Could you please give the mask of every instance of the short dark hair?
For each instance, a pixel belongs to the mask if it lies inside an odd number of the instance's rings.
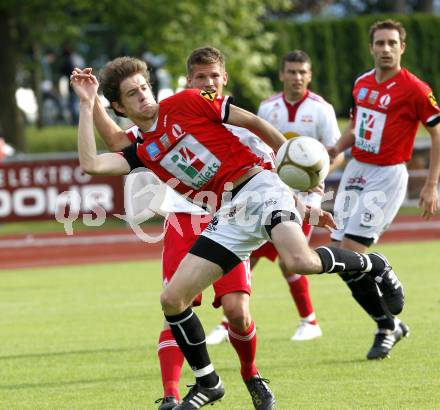
[[[370,44],[373,44],[375,32],[379,30],[396,30],[399,34],[399,36],[401,43],[404,43],[406,38],[406,30],[400,22],[390,19],[386,20],[380,21],[375,22],[369,29],[369,38]]]
[[[110,103],[116,102],[120,103],[121,101],[120,85],[123,80],[136,74],[141,74],[149,84],[150,79],[147,64],[143,61],[133,57],[119,57],[108,62],[102,69],[99,74],[99,78],[100,88],[105,97]],[[117,110],[111,105],[112,108],[116,115],[124,117],[126,116]]]
[[[284,71],[285,65],[288,62],[292,62],[307,63],[310,65],[310,69],[312,65],[311,60],[309,56],[306,52],[297,49],[289,52],[282,57],[280,65],[280,72]]]
[[[187,70],[187,75],[191,76],[194,65],[198,65],[219,64],[224,71],[225,69],[225,58],[221,51],[213,47],[201,47],[192,51],[187,60],[186,66]]]

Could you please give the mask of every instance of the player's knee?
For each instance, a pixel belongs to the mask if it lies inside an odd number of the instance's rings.
[[[248,305],[244,303],[227,303],[223,305],[224,313],[228,320],[231,325],[235,328],[242,331],[246,331],[249,327],[252,321]]]
[[[292,271],[289,271],[286,265],[283,261],[284,260],[279,259],[279,260],[278,264],[281,271],[284,277],[287,279],[291,276],[296,274]]]
[[[293,253],[283,258],[284,264],[287,272],[299,272],[303,274],[310,274],[317,273],[321,271],[321,264],[318,256],[311,251],[306,253]]]
[[[165,288],[160,297],[160,302],[163,310],[165,314],[175,314],[179,313],[184,310],[185,304],[181,296],[167,288]]]

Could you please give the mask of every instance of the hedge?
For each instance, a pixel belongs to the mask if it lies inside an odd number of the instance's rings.
[[[351,90],[354,80],[357,76],[373,67],[373,61],[369,52],[368,41],[368,32],[370,25],[376,21],[385,19],[390,17],[402,22],[407,32],[407,49],[402,60],[402,65],[429,84],[437,96],[440,94],[440,43],[437,36],[440,31],[440,17],[426,14],[414,14],[410,15],[388,16],[379,15],[333,20],[315,20],[308,22],[297,22],[289,20],[278,20],[270,22],[267,28],[276,33],[277,40],[273,50],[279,58],[290,50],[301,49],[307,52],[311,56],[313,67],[313,79],[310,88],[332,103],[338,115],[346,116],[351,103]],[[266,73],[271,79],[275,89],[279,90],[281,86],[278,79],[278,66],[273,65],[273,69]]]

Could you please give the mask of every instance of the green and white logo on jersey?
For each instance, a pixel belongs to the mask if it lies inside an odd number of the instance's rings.
[[[210,151],[190,134],[188,134],[163,157],[160,163],[162,167],[186,185],[196,189],[200,188],[210,181],[216,174],[222,162]]]

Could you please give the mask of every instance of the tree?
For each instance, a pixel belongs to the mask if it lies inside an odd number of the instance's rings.
[[[0,10],[0,41],[1,61],[6,63],[0,64],[0,101],[2,101],[2,108],[0,111],[0,124],[1,136],[8,142],[14,145],[21,150],[25,150],[25,143],[23,121],[15,101],[17,62],[17,54],[14,46],[17,42],[17,34],[16,25],[13,17],[7,12]]]
[[[26,61],[31,61],[30,67],[35,93],[41,108],[41,95],[40,91],[41,73],[41,50],[46,45],[57,46],[67,39],[72,37],[72,33],[80,32],[82,23],[94,17],[92,6],[86,0],[53,0],[49,2],[42,0],[28,0],[24,2],[18,0],[0,1],[0,29],[1,33],[0,44],[0,60],[9,62],[0,66],[0,97],[4,107],[0,112],[0,125],[5,139],[21,151],[26,151],[23,119],[16,105],[15,94],[17,87],[17,75],[20,69]]]
[[[275,34],[267,30],[264,23],[270,16],[270,12],[281,10],[288,10],[293,6],[289,0],[212,0],[208,2],[201,0],[170,2],[156,1],[152,2],[138,1],[135,6],[136,14],[122,2],[115,4],[110,0],[100,2],[102,8],[113,10],[103,14],[103,21],[114,31],[121,33],[119,41],[126,43],[129,49],[138,51],[143,48],[156,54],[163,54],[167,57],[166,66],[175,78],[185,74],[185,62],[188,55],[194,48],[209,45],[219,48],[226,56],[231,90],[241,105],[247,108],[255,108],[260,100],[267,97],[272,91],[271,82],[263,75],[266,68],[275,62],[272,46],[275,40]]]
[[[6,140],[21,150],[25,151],[25,140],[20,116],[15,102],[16,74],[23,62],[30,59],[35,92],[41,108],[41,96],[39,92],[41,54],[45,47],[58,48],[67,40],[80,40],[87,45],[90,39],[84,36],[86,26],[91,23],[105,27],[111,39],[111,50],[107,57],[115,57],[115,53],[140,55],[144,51],[167,55],[167,69],[176,77],[185,73],[185,58],[193,48],[210,44],[220,48],[228,58],[228,69],[231,79],[231,88],[240,98],[240,104],[249,107],[255,107],[258,101],[272,92],[270,82],[262,76],[266,67],[275,60],[271,48],[275,39],[274,34],[265,30],[264,21],[268,16],[268,12],[292,7],[290,0],[212,0],[208,2],[201,0],[164,1],[154,0],[133,0],[129,3],[104,0],[94,3],[84,0],[26,0],[0,0],[0,59],[9,63],[0,65],[0,97],[4,106],[0,116],[0,123]]]

